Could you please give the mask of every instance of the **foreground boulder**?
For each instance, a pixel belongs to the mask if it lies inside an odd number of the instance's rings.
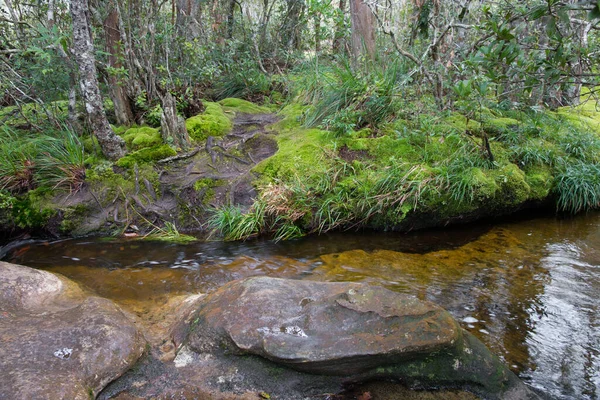
[[[109,300],[86,295],[77,284],[63,277],[17,265],[0,262],[0,354],[0,399],[92,399],[110,382],[120,376],[136,362],[144,350],[144,340],[134,325],[121,309]]]
[[[327,375],[342,383],[362,382],[377,379],[397,380],[414,387],[427,388],[443,386],[464,388],[491,399],[520,399],[535,398],[518,378],[495,357],[474,337],[461,329],[448,313],[436,305],[378,287],[355,283],[327,283],[259,277],[231,282],[204,299],[195,317],[186,347],[198,354],[215,354],[221,352],[237,354],[252,354],[304,373]]]

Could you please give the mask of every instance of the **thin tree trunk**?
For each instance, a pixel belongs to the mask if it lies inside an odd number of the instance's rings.
[[[108,159],[115,160],[125,155],[124,141],[113,132],[106,117],[103,107],[102,98],[99,89],[89,21],[89,10],[87,0],[70,0],[70,11],[73,23],[73,52],[79,68],[79,77],[83,100],[92,131],[96,136],[104,154]]]
[[[229,0],[229,5],[227,19],[227,38],[230,39],[233,37],[234,26],[235,18],[235,10],[236,0]]]
[[[165,95],[162,98],[162,107],[163,111],[161,117],[161,130],[163,141],[183,150],[189,148],[190,144],[189,136],[186,128],[184,119],[180,116],[177,115],[176,103],[174,97],[167,91]]]
[[[321,14],[320,12],[316,12],[314,16],[315,41],[315,51],[317,54],[320,53],[321,49]]]
[[[333,52],[336,53],[343,52],[345,47],[343,42],[344,38],[346,7],[346,0],[339,0],[339,19],[336,24],[332,47]]]
[[[118,9],[112,7],[104,23],[106,45],[106,49],[109,54],[108,61],[110,67],[116,70],[123,68],[121,60],[123,58],[121,44],[120,46],[121,34],[119,28],[119,22]],[[109,93],[114,105],[115,116],[119,125],[131,125],[134,120],[130,102],[124,85],[117,76],[109,71],[108,75]]]
[[[370,60],[375,58],[375,32],[374,17],[371,10],[363,0],[350,0],[350,6],[352,29],[352,54],[355,61],[362,55],[366,55]]]

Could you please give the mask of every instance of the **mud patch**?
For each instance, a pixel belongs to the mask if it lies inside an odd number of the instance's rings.
[[[338,156],[347,162],[352,162],[356,160],[362,160],[370,158],[369,152],[366,150],[354,150],[350,149],[345,145],[338,150]]]

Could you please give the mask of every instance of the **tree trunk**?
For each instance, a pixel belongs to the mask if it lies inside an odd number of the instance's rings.
[[[314,16],[314,20],[315,40],[315,51],[317,54],[320,53],[321,49],[321,14],[320,12],[316,12]]]
[[[184,119],[180,116],[177,115],[176,105],[174,97],[167,91],[162,100],[162,107],[163,111],[161,115],[161,132],[163,141],[183,150],[189,148],[190,144],[189,136],[186,128]]]
[[[70,11],[73,23],[73,52],[79,68],[79,78],[84,104],[91,128],[98,140],[104,154],[108,159],[115,160],[125,155],[124,141],[112,131],[105,114],[99,89],[89,21],[89,12],[87,0],[70,0]]]
[[[200,17],[201,11],[200,0],[177,0],[176,4],[177,6],[176,28],[177,34],[184,37],[188,40],[192,40],[200,36],[201,32]]]
[[[125,87],[116,74],[109,71],[108,75],[109,93],[114,105],[115,116],[119,125],[129,125],[133,124],[134,118],[129,99],[127,95]],[[119,16],[116,8],[112,8],[104,22],[104,26],[106,43],[106,51],[110,54],[108,58],[109,66],[115,69],[121,69],[123,66],[121,61],[123,54],[120,43],[121,37],[119,26]]]
[[[353,58],[356,62],[361,55],[367,56],[370,60],[375,58],[375,33],[374,16],[370,8],[365,4],[363,0],[350,0],[351,25],[352,43],[351,47]]]
[[[332,49],[334,53],[340,53],[345,49],[344,40],[345,32],[344,34],[346,23],[345,25],[346,7],[346,0],[339,0],[339,13],[338,20],[336,24],[334,36],[333,40]]]
[[[283,24],[282,35],[283,45],[288,51],[297,50],[300,48],[300,39],[302,27],[301,26],[301,16],[304,10],[304,0],[286,0],[287,4],[287,9]]]
[[[233,37],[234,26],[235,18],[235,9],[236,1],[234,0],[229,0],[228,12],[227,19],[227,38],[230,39]]]

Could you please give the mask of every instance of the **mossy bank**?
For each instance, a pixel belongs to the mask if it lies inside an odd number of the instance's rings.
[[[167,226],[181,232],[210,233],[228,240],[263,235],[284,239],[336,229],[409,230],[469,221],[484,217],[504,215],[526,207],[544,206],[561,213],[574,213],[598,207],[600,201],[600,115],[591,101],[575,108],[564,108],[556,111],[510,110],[483,106],[475,115],[456,111],[430,112],[395,117],[366,128],[337,131],[326,123],[310,128],[305,127],[312,108],[294,103],[276,110],[237,99],[226,99],[219,102],[204,102],[206,111],[185,121],[195,150],[184,154],[161,139],[160,129],[146,126],[114,127],[126,143],[128,154],[114,163],[104,159],[94,138],[71,138],[79,158],[54,157],[57,165],[41,168],[38,160],[49,154],[40,143],[54,143],[64,132],[49,132],[45,137],[22,137],[17,147],[9,140],[20,133],[17,123],[5,128],[1,151],[12,161],[2,166],[5,176],[0,194],[0,217],[5,234],[20,231],[45,231],[57,236],[130,233],[141,235]],[[49,180],[49,168],[54,168],[55,180]],[[73,174],[78,163],[84,172]]]

